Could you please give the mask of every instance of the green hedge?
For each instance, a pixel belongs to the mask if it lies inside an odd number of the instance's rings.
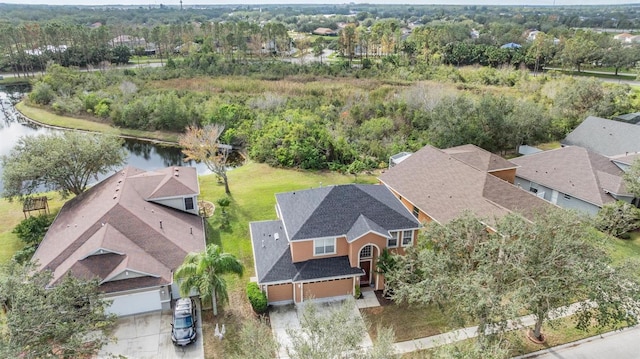
[[[251,282],[247,284],[246,290],[248,298],[251,304],[254,311],[259,314],[266,313],[268,305],[268,301],[265,292],[261,291],[257,283]]]

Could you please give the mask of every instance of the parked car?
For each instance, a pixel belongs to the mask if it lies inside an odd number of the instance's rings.
[[[172,328],[172,332],[171,335],[173,344],[179,346],[184,346],[196,341],[197,337],[196,323],[197,323],[196,307],[192,298],[181,298],[176,301],[174,309]]]

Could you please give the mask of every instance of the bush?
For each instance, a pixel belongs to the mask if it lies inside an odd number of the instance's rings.
[[[55,216],[53,215],[39,215],[41,216],[30,217],[24,220],[14,228],[12,232],[17,235],[20,240],[25,244],[25,247],[15,253],[12,259],[21,264],[28,262],[32,257],[41,241],[44,237]]]
[[[246,290],[248,299],[254,311],[259,314],[266,313],[268,306],[268,302],[265,292],[261,291],[257,283],[251,282],[247,284]]]
[[[41,242],[45,235],[47,230],[54,219],[54,215],[41,215],[39,216],[35,216],[29,217],[23,220],[14,228],[12,232],[17,235],[20,240],[26,245],[37,245]]]
[[[47,105],[53,101],[55,94],[52,88],[49,84],[42,82],[37,82],[34,87],[32,91],[29,95],[29,99],[35,103],[43,105]]]

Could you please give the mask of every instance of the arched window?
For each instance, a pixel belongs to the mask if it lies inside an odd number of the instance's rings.
[[[372,256],[372,247],[371,245],[367,245],[363,247],[360,252],[360,257],[361,259],[366,258],[371,258]]]

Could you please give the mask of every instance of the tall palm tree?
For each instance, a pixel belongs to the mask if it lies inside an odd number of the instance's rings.
[[[198,290],[203,300],[207,300],[211,299],[213,307],[213,315],[217,316],[217,304],[218,300],[222,304],[228,300],[228,296],[226,282],[222,275],[229,273],[235,273],[242,277],[244,268],[238,259],[234,256],[228,253],[223,253],[218,245],[211,244],[206,247],[205,251],[197,253],[192,252],[187,255],[182,265],[176,269],[175,276],[176,280],[180,280],[180,291],[182,296],[188,296],[189,292],[194,288]]]

